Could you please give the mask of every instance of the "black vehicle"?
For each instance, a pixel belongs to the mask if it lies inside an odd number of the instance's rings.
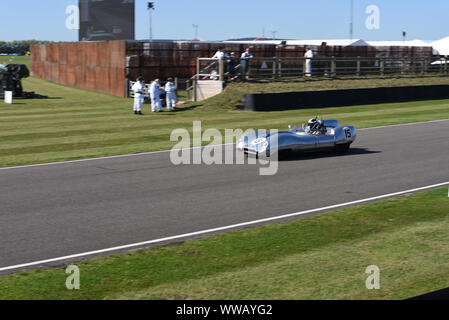
[[[23,64],[9,64],[5,65],[0,65],[0,97],[4,97],[4,91],[13,91],[13,97],[23,97],[23,89],[21,81],[23,78],[27,78],[30,74],[28,68]]]

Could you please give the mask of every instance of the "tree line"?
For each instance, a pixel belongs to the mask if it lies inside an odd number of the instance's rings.
[[[0,41],[0,54],[24,54],[29,51],[30,51],[30,45],[35,44],[42,44],[51,43],[51,41],[31,40],[23,40],[19,41],[12,41],[10,42]]]

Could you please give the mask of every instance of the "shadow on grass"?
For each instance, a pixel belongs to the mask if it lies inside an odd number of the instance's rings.
[[[179,112],[183,112],[191,110],[193,110],[199,107],[201,105],[191,105],[193,106],[188,106],[180,108],[176,108],[175,112],[177,113]]]
[[[173,116],[175,115],[174,112],[166,111],[154,112],[148,111],[150,112],[141,111],[143,112],[142,115],[147,116]]]

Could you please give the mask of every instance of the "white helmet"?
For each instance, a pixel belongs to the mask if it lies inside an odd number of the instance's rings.
[[[318,122],[316,118],[312,118],[314,119],[310,119],[308,122],[308,126],[311,128],[313,128]]]

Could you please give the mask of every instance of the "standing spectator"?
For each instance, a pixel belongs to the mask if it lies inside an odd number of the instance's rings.
[[[304,55],[305,59],[306,57],[305,63],[306,61],[306,76],[311,77],[312,75],[312,60],[314,57],[313,51],[308,47],[306,47],[306,51]]]
[[[249,70],[250,60],[254,58],[254,57],[250,52],[250,48],[246,48],[244,53],[242,53],[240,62],[241,70],[241,75],[242,79],[248,79],[248,74]]]
[[[165,86],[166,96],[166,101],[167,109],[170,111],[175,109],[176,108],[177,98],[176,91],[177,89],[174,83],[173,82],[173,78],[168,78],[168,80]]]
[[[151,104],[152,112],[157,112],[155,111],[161,112],[162,110],[162,106],[160,98],[160,83],[159,79],[155,79],[151,84],[150,88],[150,92]]]
[[[228,61],[228,69],[229,77],[230,79],[234,79],[236,76],[238,65],[238,60],[235,53],[231,51],[230,58]]]
[[[221,59],[223,58],[225,54],[223,50],[222,51],[222,47],[218,47],[217,50],[217,51],[212,58],[213,59]]]
[[[145,92],[144,78],[140,75],[137,79],[136,83],[132,86],[132,90],[134,94],[134,114],[138,115],[142,115],[141,108],[144,101],[144,90]]]
[[[226,60],[224,59],[230,59],[230,56],[221,48],[223,47],[218,47],[217,51],[212,58],[213,59],[218,59],[223,60],[223,68],[226,68],[224,64],[225,64]],[[220,74],[220,70],[221,71],[219,67],[220,66],[220,62],[217,62],[217,65],[216,70],[218,70],[218,74]],[[223,72],[224,74],[224,69]]]

